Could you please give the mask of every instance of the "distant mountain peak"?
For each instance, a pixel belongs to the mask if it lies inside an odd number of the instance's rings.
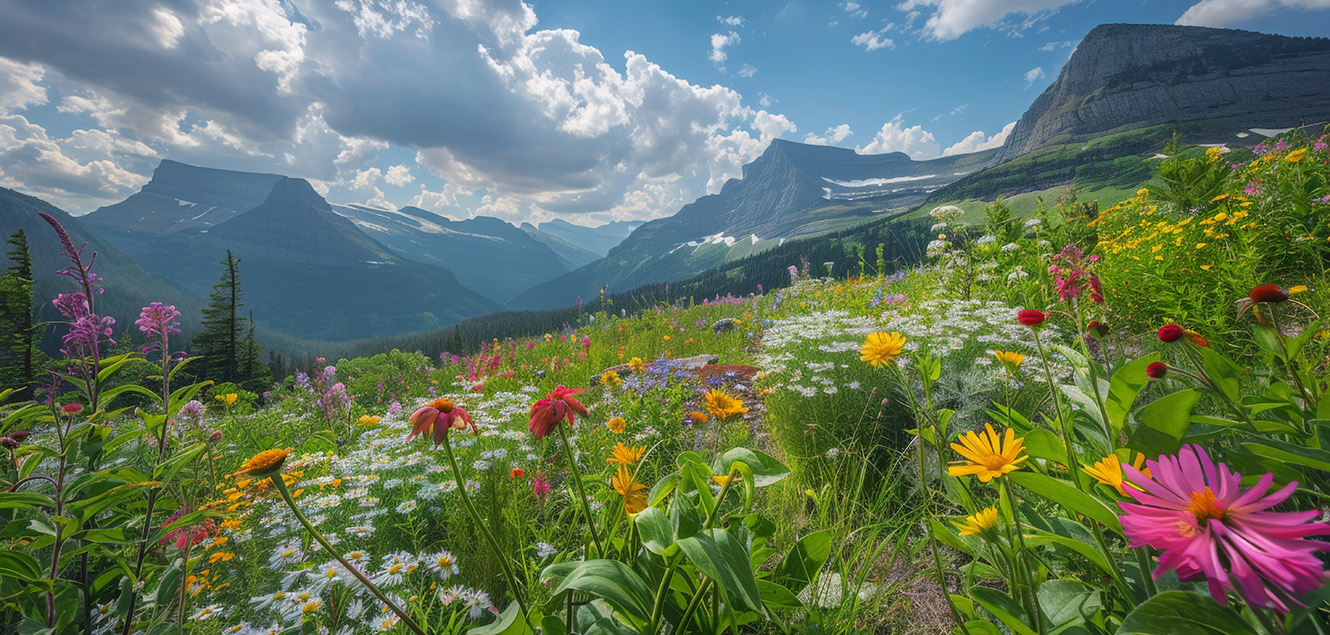
[[[306,179],[283,177],[278,181],[274,185],[263,203],[286,206],[291,205],[307,205],[313,207],[331,209],[327,202],[313,187]]]

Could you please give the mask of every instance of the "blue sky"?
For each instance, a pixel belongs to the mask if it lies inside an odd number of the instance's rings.
[[[903,151],[918,159],[991,147],[1058,73],[1086,32],[1102,22],[1189,24],[1312,37],[1330,34],[1330,0],[893,0],[886,2],[725,2],[686,0],[319,0],[0,0],[0,185],[44,198],[78,214],[137,192],[164,157],[211,167],[280,173],[310,179],[330,200],[388,206],[415,205],[456,218],[485,214],[516,222],[560,217],[583,224],[664,216],[733,178],[775,138],[854,148],[863,153]]]

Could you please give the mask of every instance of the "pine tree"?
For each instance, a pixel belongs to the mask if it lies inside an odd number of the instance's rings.
[[[450,354],[460,356],[464,355],[464,346],[460,331],[460,325],[455,325],[452,342],[452,350]]]
[[[0,381],[4,387],[18,390],[17,399],[27,399],[31,397],[35,347],[32,262],[24,230],[20,228],[6,241],[11,246],[6,255],[11,265],[0,279]]]
[[[261,362],[261,347],[255,339],[255,327],[251,312],[246,338],[240,345],[238,351],[238,373],[237,382],[244,388],[253,392],[262,392],[271,382],[271,371],[268,366]]]
[[[238,314],[243,296],[238,271],[239,260],[228,249],[225,261],[221,263],[224,267],[220,282],[214,286],[214,290],[210,297],[208,306],[203,309],[202,331],[192,339],[194,354],[204,356],[196,370],[201,377],[219,382],[235,382],[238,378],[241,323]]]

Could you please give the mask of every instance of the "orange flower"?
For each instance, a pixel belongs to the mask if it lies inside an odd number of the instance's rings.
[[[524,477],[524,470],[521,468],[513,468],[510,472],[510,477],[514,479],[518,479]]]
[[[246,462],[234,475],[244,475],[256,477],[267,476],[279,471],[292,448],[285,449],[271,449],[260,452]]]
[[[551,392],[544,398],[532,405],[530,413],[529,428],[530,433],[537,439],[542,438],[555,429],[559,422],[566,419],[570,426],[575,424],[575,414],[587,415],[588,411],[573,395],[584,392],[584,389],[569,389],[560,384],[555,390]]]
[[[626,420],[621,417],[613,417],[606,422],[606,426],[615,434],[620,434],[624,432],[626,428]]]
[[[463,409],[456,407],[455,403],[445,397],[441,397],[414,412],[408,419],[412,426],[412,430],[408,437],[408,442],[418,435],[433,428],[432,434],[435,445],[443,443],[449,430],[453,428],[462,429],[469,426],[473,432],[479,433],[474,423],[469,416]]]

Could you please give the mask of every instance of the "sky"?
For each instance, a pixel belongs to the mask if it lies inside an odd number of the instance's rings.
[[[851,148],[863,154],[900,151],[918,160],[998,146],[1029,104],[1052,82],[1086,33],[1100,23],[1121,22],[1226,27],[1297,36],[1330,35],[1330,0],[899,0],[850,2],[652,0],[0,0],[0,185],[42,198],[77,215],[122,200],[141,189],[161,160],[306,178],[331,201],[391,208],[412,205],[457,219],[488,214],[515,223],[559,218],[585,225],[668,216],[702,195],[716,192],[777,138]]]

